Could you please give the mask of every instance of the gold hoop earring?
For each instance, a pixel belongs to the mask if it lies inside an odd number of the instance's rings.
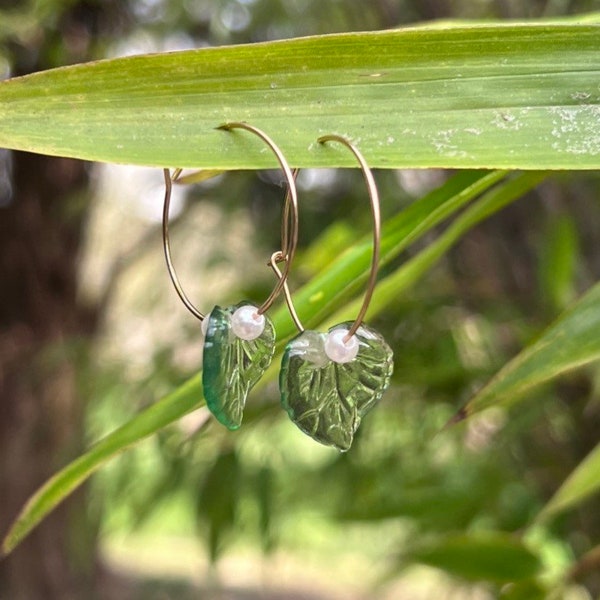
[[[173,178],[168,168],[164,170],[165,188],[162,227],[164,253],[169,275],[176,292],[189,312],[201,322],[204,339],[203,367],[202,371],[203,389],[207,406],[217,420],[231,430],[235,430],[241,425],[244,408],[248,393],[270,365],[275,350],[275,332],[270,319],[264,314],[273,303],[285,285],[296,250],[298,239],[298,213],[297,194],[293,174],[282,152],[269,136],[258,128],[243,122],[230,122],[217,127],[225,131],[242,129],[257,135],[273,152],[285,176],[288,185],[282,220],[282,249],[276,253],[285,261],[285,267],[277,283],[265,301],[259,306],[246,302],[223,308],[217,305],[207,314],[202,313],[189,299],[182,287],[172,261],[168,226],[170,201],[173,181],[180,172],[176,170]]]
[[[363,323],[376,283],[379,259],[381,233],[379,199],[374,178],[363,156],[353,144],[342,136],[331,134],[319,138],[318,142],[322,144],[333,141],[343,144],[357,159],[367,184],[373,220],[373,249],[370,273],[362,305],[355,320],[333,326],[327,333],[305,330],[295,310],[286,280],[284,291],[290,313],[300,333],[286,345],[282,361],[279,382],[282,405],[293,422],[305,433],[320,443],[333,446],[342,451],[348,451],[363,417],[379,401],[389,384],[393,368],[393,352],[380,334]],[[280,281],[283,275],[273,259],[270,264]]]

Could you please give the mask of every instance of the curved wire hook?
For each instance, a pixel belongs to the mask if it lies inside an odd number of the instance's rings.
[[[172,177],[169,169],[164,168],[163,172],[165,183],[165,196],[163,205],[162,224],[163,247],[168,273],[176,291],[181,300],[188,310],[199,320],[203,321],[205,317],[191,302],[185,293],[180,283],[173,264],[171,254],[170,245],[168,217],[172,190],[172,181],[176,179],[181,170],[176,169]]]
[[[346,343],[356,332],[362,323],[372,298],[376,283],[380,256],[381,225],[380,206],[379,197],[376,185],[372,173],[360,151],[348,140],[342,136],[335,134],[328,134],[318,138],[318,142],[323,144],[329,141],[336,141],[347,147],[357,159],[367,184],[373,221],[373,247],[370,274],[368,279],[366,292],[364,296],[363,303],[354,323],[351,327],[344,339]]]
[[[283,289],[286,303],[292,319],[296,327],[301,333],[305,331],[305,329],[296,312],[287,280],[284,284]],[[280,280],[283,276],[281,270],[278,268],[277,263],[286,261],[285,259],[280,251],[273,253],[268,263],[268,264]]]
[[[330,134],[319,137],[317,141],[321,144],[331,141],[336,141],[344,145],[353,153],[359,164],[367,184],[373,220],[373,249],[370,273],[362,305],[354,322],[344,338],[344,342],[348,341],[356,332],[362,323],[371,301],[376,283],[380,256],[381,222],[379,197],[377,189],[372,173],[360,151],[348,140],[342,136],[335,134]],[[303,332],[304,328],[296,312],[286,280],[283,285],[286,302],[292,318],[299,331]],[[276,263],[286,260],[275,252],[271,258],[269,264],[281,282],[283,276]],[[286,206],[289,201],[286,195]],[[289,270],[284,269],[284,274]],[[297,171],[293,174],[297,176]]]
[[[275,155],[284,174],[288,185],[284,204],[281,235],[282,249],[276,253],[280,255],[286,264],[280,278],[268,297],[258,309],[258,314],[263,314],[272,304],[286,284],[292,262],[295,255],[298,239],[298,210],[297,193],[295,185],[295,176],[292,172],[282,152],[269,136],[259,129],[246,123],[240,122],[229,122],[216,128],[228,131],[237,128],[241,128],[253,133],[265,142]],[[177,179],[182,170],[176,169],[172,177],[169,169],[164,169],[165,191],[162,220],[162,232],[164,253],[170,278],[179,297],[188,310],[199,320],[203,321],[206,315],[197,309],[189,299],[183,290],[172,261],[168,226],[170,202],[172,190],[172,182]]]

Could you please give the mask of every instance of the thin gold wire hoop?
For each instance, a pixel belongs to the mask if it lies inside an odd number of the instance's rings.
[[[356,332],[362,323],[371,301],[376,283],[380,256],[381,226],[380,205],[378,191],[372,173],[360,151],[348,140],[342,136],[335,134],[329,134],[321,137],[316,140],[321,144],[331,141],[336,141],[344,145],[353,153],[359,164],[367,184],[373,221],[373,246],[371,266],[366,290],[361,308],[353,324],[344,338],[344,342],[348,341]],[[286,280],[283,285],[285,297],[291,317],[299,331],[303,332],[304,328],[296,312]],[[277,253],[273,253],[269,265],[280,280],[283,276],[276,263],[285,260]],[[286,195],[286,206],[290,203]],[[298,175],[296,169],[294,176]]]
[[[370,201],[373,224],[373,238],[371,267],[363,302],[355,321],[345,337],[344,342],[348,341],[356,332],[362,323],[369,307],[376,284],[379,264],[380,252],[381,228],[380,203],[377,187],[372,173],[360,151],[348,140],[344,137],[336,134],[330,134],[319,137],[317,141],[321,144],[331,141],[336,141],[347,147],[357,159],[366,182]]]
[[[286,303],[292,319],[297,329],[302,333],[305,329],[299,318],[295,308],[287,280],[283,283],[283,290]],[[288,240],[289,236],[289,212],[291,200],[290,192],[288,188],[284,201],[284,209],[282,214],[281,231],[282,246],[285,247],[286,244],[284,240]],[[287,258],[282,251],[277,251],[272,254],[268,264],[274,272],[280,281],[283,275],[277,264],[281,262],[287,262]],[[292,174],[295,181],[299,171],[297,167]]]
[[[292,262],[295,255],[298,239],[298,205],[295,178],[282,152],[269,136],[259,129],[246,123],[240,122],[233,122],[224,124],[216,128],[228,131],[237,128],[244,129],[253,133],[265,142],[275,155],[285,176],[288,186],[284,203],[281,234],[282,240],[282,250],[275,253],[281,256],[286,264],[280,278],[268,297],[258,309],[258,314],[262,314],[268,310],[286,284]],[[162,226],[163,248],[169,276],[179,297],[188,310],[199,320],[203,321],[206,315],[196,308],[186,295],[175,270],[171,255],[169,232],[169,211],[172,192],[172,182],[181,174],[181,169],[176,169],[172,177],[169,169],[164,169],[165,191],[162,220]]]
[[[172,260],[170,247],[169,228],[169,215],[170,201],[172,192],[172,177],[169,169],[164,168],[163,172],[165,183],[165,194],[163,206],[162,225],[163,248],[168,272],[174,287],[179,297],[188,310],[198,319],[202,322],[205,317],[191,302],[185,293],[181,285],[175,270]],[[173,177],[175,180],[180,171],[175,169]]]

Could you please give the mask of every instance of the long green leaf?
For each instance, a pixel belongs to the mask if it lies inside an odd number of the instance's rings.
[[[546,174],[539,172],[524,172],[488,192],[462,214],[431,244],[378,283],[377,292],[370,304],[367,318],[374,316],[397,299],[401,293],[413,285],[432,268],[463,235],[475,225],[498,211],[537,185],[545,178]],[[326,327],[355,318],[363,299],[359,298],[345,306],[326,322]]]
[[[180,418],[190,411],[203,405],[200,377],[196,376],[168,396],[145,409],[125,424],[98,442],[84,454],[79,457],[51,478],[31,497],[18,516],[15,522],[3,541],[2,554],[9,554],[20,542],[41,520],[103,464],[136,443],[170,423]]]
[[[577,467],[569,476],[546,505],[536,518],[537,521],[543,521],[548,519],[563,511],[570,509],[600,490],[600,443],[592,451]]]
[[[459,413],[454,420],[460,420],[492,406],[510,406],[519,400],[533,388],[566,372],[600,359],[600,283],[594,286],[566,311],[533,343],[504,366],[489,383],[480,390]]]
[[[170,424],[203,404],[200,377],[195,376],[170,395],[141,412],[124,425],[101,440],[83,455],[68,465],[44,484],[31,498],[21,512],[4,541],[3,552],[8,553],[63,499],[106,462],[136,442]],[[382,261],[387,262],[410,242],[503,178],[505,173],[490,173],[462,172],[453,177],[439,189],[424,197],[388,223],[382,241]],[[301,312],[314,313],[329,305],[325,300],[327,291],[335,297],[337,288],[346,289],[357,279],[364,278],[368,272],[370,257],[370,240],[365,240],[356,251],[354,249],[337,259],[326,272],[318,276],[297,295],[297,306]],[[286,308],[282,306],[273,317],[279,339],[289,336],[293,328]]]
[[[382,232],[380,265],[385,266],[408,246],[436,225],[497,183],[507,176],[502,170],[488,173],[474,172],[460,172],[441,187],[411,205],[386,223]],[[298,291],[294,291],[293,296],[298,313],[307,326],[317,325],[352,296],[361,292],[367,277],[370,266],[372,253],[372,235],[369,234],[354,244]],[[279,338],[286,337],[296,332],[285,306],[274,315],[273,319]]]
[[[361,147],[370,164],[377,167],[470,167],[546,169],[597,169],[600,165],[600,91],[600,26],[593,24],[506,24],[445,27],[424,27],[382,32],[339,34],[265,43],[122,58],[56,69],[0,83],[0,146],[92,160],[159,166],[199,167],[217,169],[275,167],[274,160],[259,141],[243,132],[228,132],[214,129],[226,120],[247,121],[267,131],[281,146],[293,167],[354,166],[351,154],[334,147],[323,147],[314,141],[321,134],[333,132],[348,136]]]

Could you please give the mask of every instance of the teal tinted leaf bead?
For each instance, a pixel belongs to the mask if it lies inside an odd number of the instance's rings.
[[[204,344],[202,381],[207,406],[217,420],[231,430],[238,429],[241,425],[244,407],[249,390],[255,385],[271,363],[275,346],[275,333],[271,321],[264,315],[257,315],[257,307],[247,303],[241,303],[237,305],[223,308],[216,306],[205,319],[206,327]]]
[[[379,401],[389,384],[393,368],[393,352],[380,334],[365,325],[361,325],[351,340],[343,341],[353,322],[348,322],[335,326],[326,333],[307,330],[297,336],[287,344],[284,352],[280,374],[281,402],[293,422],[305,433],[318,442],[335,447],[341,451],[347,451],[351,446],[354,435],[363,417]]]

